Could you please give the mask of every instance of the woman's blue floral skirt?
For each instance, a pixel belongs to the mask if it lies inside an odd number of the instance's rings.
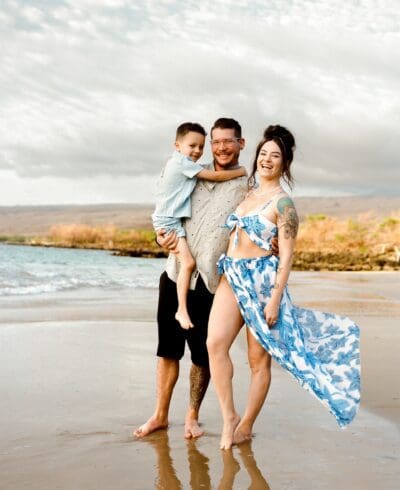
[[[339,426],[343,427],[350,423],[356,415],[360,401],[360,374],[359,327],[349,318],[294,306],[286,287],[281,301],[278,321],[272,328],[268,328],[263,311],[270,297],[275,280],[279,259],[273,255],[249,259],[238,259],[222,255],[218,262],[219,273],[225,275],[233,290],[245,323],[255,337],[277,362],[294,376],[304,388],[315,395],[330,411],[336,418]]]

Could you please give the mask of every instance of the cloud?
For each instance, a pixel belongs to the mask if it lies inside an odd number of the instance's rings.
[[[296,134],[298,149],[293,171],[301,188],[322,194],[340,189],[353,193],[396,193],[400,175],[396,144],[400,136],[400,97],[397,86],[400,75],[400,64],[395,61],[400,53],[399,12],[391,1],[332,2],[297,0],[292,2],[230,1],[155,1],[91,0],[55,2],[43,1],[32,2],[5,1],[1,8],[3,61],[0,79],[2,106],[0,117],[0,169],[14,172],[20,179],[56,178],[65,179],[95,178],[148,175],[149,180],[159,172],[171,148],[175,127],[184,120],[196,120],[209,127],[218,116],[225,115],[235,117],[241,122],[248,142],[241,161],[250,163],[256,142],[267,124],[281,122]]]
[[[132,202],[149,203],[153,202],[155,187],[155,177],[145,175],[132,177],[122,176],[99,176],[95,178],[85,177],[74,179],[55,177],[30,177],[20,178],[13,171],[0,171],[0,180],[2,184],[2,191],[0,195],[0,206],[58,204],[83,204],[122,203]]]

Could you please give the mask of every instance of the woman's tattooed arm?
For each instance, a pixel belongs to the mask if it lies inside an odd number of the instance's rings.
[[[298,231],[299,221],[294,204],[291,198],[286,196],[279,199],[277,203],[277,207],[278,215],[277,222],[279,230],[278,235],[280,254],[281,255],[280,264],[277,270],[274,287],[278,294],[282,294],[284,288],[287,282],[290,272],[295,239]]]
[[[280,285],[280,281],[279,279],[281,272],[282,274],[283,268],[284,267],[279,266],[277,269],[275,282],[273,288],[274,289],[279,289]]]
[[[283,197],[277,202],[278,216],[278,225],[282,226],[284,231],[284,238],[296,238],[298,229],[299,221],[297,213],[293,202],[291,198],[287,197]]]

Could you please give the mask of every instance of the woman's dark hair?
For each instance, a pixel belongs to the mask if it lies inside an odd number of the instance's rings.
[[[283,179],[288,185],[290,189],[293,187],[293,178],[290,171],[290,167],[293,159],[293,155],[295,148],[295,139],[291,132],[284,127],[279,125],[270,125],[265,130],[262,139],[257,146],[251,174],[249,178],[249,185],[254,187],[255,181],[255,176],[257,169],[257,160],[262,147],[267,141],[274,141],[280,148],[282,155],[282,175]]]

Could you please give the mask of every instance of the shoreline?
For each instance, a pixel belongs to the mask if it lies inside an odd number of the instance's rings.
[[[374,254],[370,253],[332,252],[313,252],[295,251],[292,267],[292,270],[309,272],[316,271],[346,271],[350,272],[371,271],[400,271],[400,260],[396,261],[395,252]],[[165,258],[169,255],[162,248],[155,246],[150,248],[144,247],[127,248],[107,247],[101,244],[97,245],[92,244],[83,246],[74,245],[63,243],[61,244],[38,239],[30,240],[21,236],[19,240],[1,240],[0,244],[15,246],[27,246],[49,248],[59,248],[83,250],[101,250],[109,252],[113,255],[140,258]]]

